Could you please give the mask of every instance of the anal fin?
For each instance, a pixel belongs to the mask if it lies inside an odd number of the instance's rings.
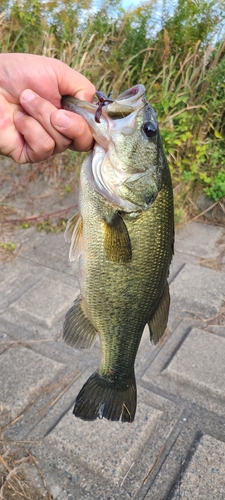
[[[94,341],[96,336],[96,332],[93,326],[83,311],[81,307],[81,300],[80,295],[74,302],[74,304],[66,314],[64,323],[63,328],[63,338],[66,343],[71,346],[78,349],[83,349],[91,347]]]
[[[104,247],[107,258],[112,261],[116,263],[124,263],[129,262],[132,258],[132,252],[131,243],[128,231],[125,223],[120,215],[116,214],[110,221],[104,220]]]
[[[148,324],[150,332],[150,340],[155,344],[157,343],[163,334],[167,326],[169,311],[170,301],[169,286],[167,281],[163,293],[160,299],[159,303],[155,312]]]

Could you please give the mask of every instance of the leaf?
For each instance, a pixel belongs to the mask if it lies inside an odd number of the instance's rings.
[[[214,134],[216,138],[220,139],[224,139],[223,138],[219,131],[218,130],[214,130]]]

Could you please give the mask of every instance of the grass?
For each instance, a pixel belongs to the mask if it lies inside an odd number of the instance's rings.
[[[31,500],[40,500],[40,498],[47,500],[54,500],[41,466],[29,448],[36,443],[33,441],[18,441],[14,442],[4,437],[4,431],[15,424],[18,420],[22,420],[27,411],[39,402],[38,412],[36,406],[34,413],[34,420],[38,421],[49,413],[50,409],[57,403],[74,383],[81,374],[77,370],[66,375],[58,382],[54,382],[43,388],[36,395],[21,412],[12,420],[7,421],[7,415],[2,414],[7,423],[1,429],[2,434],[0,440],[0,500],[22,499]],[[18,344],[23,345],[31,344],[38,341],[32,340],[28,340],[18,340],[1,342],[2,345],[14,347]],[[44,342],[52,341],[52,339],[45,339]]]
[[[70,0],[63,0],[56,9],[53,3],[44,3],[40,0],[25,0],[10,2],[6,0],[0,8],[0,49],[4,52],[11,51],[30,52],[58,58],[86,76],[101,90],[108,95],[113,91],[113,98],[126,89],[139,82],[145,85],[147,98],[156,111],[159,123],[165,151],[170,165],[175,195],[176,221],[181,222],[186,219],[187,215],[196,216],[193,197],[197,190],[223,206],[225,195],[225,179],[221,172],[225,166],[224,154],[225,144],[225,85],[224,81],[225,59],[224,27],[225,23],[225,0],[207,3],[203,0],[191,4],[186,0],[179,0],[172,14],[166,1],[163,8],[157,1],[147,2],[135,9],[125,12],[119,2],[104,2],[96,9],[91,10],[91,1],[76,4]],[[79,171],[83,156],[68,151],[38,165],[34,165],[27,176],[27,182],[31,183],[44,174],[45,180],[61,195],[77,190]],[[38,221],[40,229],[42,223],[49,231],[53,230],[47,214],[46,220]],[[12,188],[16,194],[19,188],[18,184]],[[190,8],[194,12],[190,23]]]
[[[17,500],[21,499],[30,500],[40,500],[40,498],[47,500],[53,500],[53,497],[50,492],[42,472],[37,461],[29,449],[22,445],[16,444],[13,445],[3,439],[0,443],[0,449],[2,448],[0,456],[0,496],[1,500],[11,500],[14,498]]]

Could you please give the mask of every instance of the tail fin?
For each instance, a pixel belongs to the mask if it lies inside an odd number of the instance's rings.
[[[136,385],[134,373],[127,379],[119,385],[118,382],[114,382],[106,377],[102,377],[96,370],[87,381],[77,396],[73,412],[75,416],[85,420],[91,421],[97,418],[105,418],[112,421],[117,421],[121,419],[122,422],[132,422],[134,419],[136,408]]]

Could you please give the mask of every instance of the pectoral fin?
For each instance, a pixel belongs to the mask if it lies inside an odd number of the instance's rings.
[[[66,229],[64,235],[65,241],[67,242],[71,242],[72,235],[75,227],[80,217],[78,213],[75,214],[75,215],[70,218],[67,222]]]
[[[169,287],[168,283],[166,283],[163,294],[162,295],[160,301],[156,310],[153,317],[151,319],[148,324],[150,332],[150,340],[155,344],[157,343],[163,334],[166,328],[168,320],[170,300]]]
[[[63,338],[65,342],[69,345],[78,349],[83,349],[91,347],[94,341],[96,336],[96,332],[93,326],[83,311],[81,305],[81,300],[80,295],[74,302],[74,304],[71,308],[67,313],[65,319],[63,327]]]
[[[104,247],[107,258],[112,261],[116,263],[126,263],[132,259],[132,251],[130,239],[126,226],[122,218],[118,213],[110,221],[104,220]]]
[[[69,259],[70,261],[74,261],[80,256],[82,248],[82,240],[83,222],[82,218],[79,214],[75,214],[67,223],[67,225],[65,233],[65,239],[67,242],[71,242],[69,254]]]

